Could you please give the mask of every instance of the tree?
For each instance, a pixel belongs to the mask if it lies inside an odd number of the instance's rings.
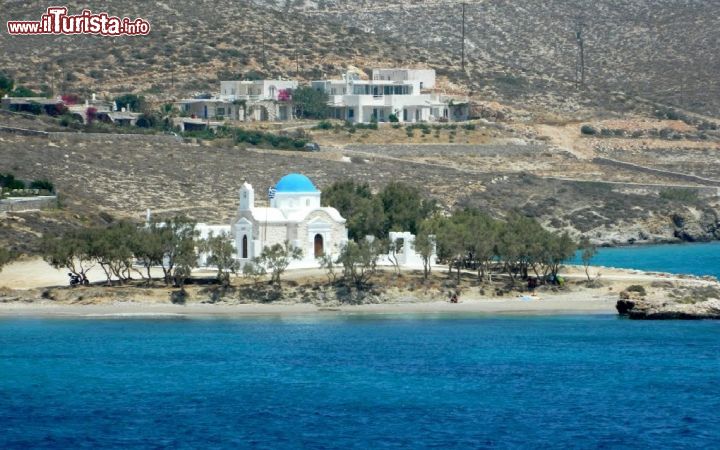
[[[286,241],[282,244],[275,244],[269,247],[265,247],[258,259],[258,263],[271,271],[271,282],[280,285],[280,278],[292,261],[301,259],[303,254],[301,249],[291,245],[289,241]]]
[[[53,183],[49,181],[46,179],[38,179],[40,180],[36,180],[32,181],[29,187],[31,189],[35,189],[44,190],[50,193],[52,193],[55,191]]]
[[[583,236],[580,241],[578,248],[581,252],[581,257],[587,279],[589,281],[591,281],[591,278],[589,274],[589,269],[592,259],[596,256],[597,252],[597,247],[593,244],[591,242],[587,236]]]
[[[490,272],[489,268],[495,257],[498,235],[500,231],[500,227],[497,221],[493,219],[488,215],[473,211],[469,219],[470,234],[469,235],[469,250],[473,259],[477,265],[478,273],[478,279],[483,282]]]
[[[135,237],[131,244],[133,253],[138,262],[145,268],[147,276],[147,283],[148,285],[152,282],[151,267],[163,266],[164,254],[164,236],[167,232],[164,227],[160,227],[157,222],[152,221],[143,228],[136,231]]]
[[[14,90],[14,80],[8,75],[0,71],[0,98]]]
[[[397,239],[395,240],[390,240],[387,244],[387,250],[388,258],[392,265],[395,271],[396,275],[400,275],[400,262],[398,257],[398,253],[402,251],[405,244],[403,239]]]
[[[436,208],[435,201],[424,199],[417,188],[408,185],[400,182],[391,182],[380,192],[379,196],[382,202],[386,220],[384,235],[391,231],[408,231],[417,235],[418,224],[424,219],[428,217]]]
[[[202,251],[208,253],[207,264],[211,266],[215,266],[217,270],[217,280],[224,286],[230,285],[230,274],[236,274],[240,269],[239,263],[235,257],[235,249],[232,243],[232,239],[230,233],[222,232],[216,236],[211,232],[207,239],[202,242],[200,247]]]
[[[97,228],[88,230],[89,236],[89,251],[90,255],[102,268],[106,276],[108,285],[111,285],[113,276],[122,284],[131,278],[131,273],[133,261],[133,242],[135,239],[136,229],[134,225],[124,222],[120,222],[105,228]]]
[[[352,283],[358,289],[363,289],[376,274],[378,260],[384,246],[380,240],[376,239],[363,239],[359,242],[349,241],[342,250],[337,262],[343,266],[343,276],[346,282]]]
[[[157,126],[160,122],[159,118],[155,114],[149,113],[144,113],[138,117],[136,124],[137,127],[144,128],[153,128]]]
[[[12,190],[15,189],[25,189],[26,186],[24,182],[15,178],[15,176],[11,173],[5,173],[7,174],[0,173],[0,187]]]
[[[310,87],[299,87],[292,92],[292,98],[297,112],[296,114],[298,118],[321,119],[327,118],[329,114],[329,108],[328,103],[329,99],[327,94],[321,91],[316,90]]]
[[[251,261],[244,264],[242,270],[244,277],[249,278],[253,280],[254,284],[258,284],[263,276],[265,276],[267,272],[265,268],[257,263],[257,261]]]
[[[19,86],[13,90],[10,94],[13,97],[42,97],[42,95],[44,94],[33,91],[30,89],[23,86]]]
[[[63,268],[67,270],[72,274],[87,279],[86,273],[93,268],[95,262],[91,248],[91,238],[89,230],[83,229],[78,230],[72,230],[60,235],[44,235],[41,241],[40,248],[44,260],[53,267],[58,269]]]
[[[15,254],[3,247],[0,247],[0,271],[2,271],[3,267],[14,260],[15,258]]]
[[[427,280],[430,273],[431,273],[432,257],[435,252],[436,246],[436,239],[433,224],[430,220],[426,220],[421,222],[418,228],[418,233],[415,239],[415,250],[421,257],[423,261],[423,275],[425,280]]]
[[[512,284],[515,284],[517,272],[523,278],[527,278],[528,256],[528,249],[526,243],[533,240],[527,236],[531,233],[531,226],[529,222],[533,220],[513,212],[503,225],[498,235],[497,242],[497,255],[501,260],[504,268],[510,278]]]
[[[450,273],[454,266],[457,270],[457,282],[460,283],[461,277],[461,271],[468,255],[469,229],[464,216],[456,215],[452,217],[440,219],[438,225],[438,238],[437,238],[439,253],[448,263]]]
[[[331,255],[326,253],[319,258],[320,268],[326,271],[326,274],[330,283],[335,283],[337,279],[337,275],[335,271],[336,265],[339,263]]]
[[[139,96],[135,94],[125,94],[115,98],[114,101],[118,109],[127,108],[128,111],[132,111],[137,112],[145,110],[147,106],[145,98],[143,96]]]
[[[555,278],[556,278],[563,263],[573,257],[577,250],[577,245],[567,232],[560,235],[557,235],[546,231],[549,242],[548,246],[549,252],[549,273]]]
[[[195,229],[196,222],[184,216],[176,216],[163,224],[157,224],[161,248],[163,256],[161,266],[163,270],[166,285],[172,280],[176,286],[182,287],[185,281],[190,275],[191,270],[197,265],[196,240],[198,233]]]
[[[367,183],[360,184],[350,180],[336,182],[323,192],[323,203],[326,207],[331,205],[337,209],[343,217],[347,219],[348,236],[354,240],[359,240],[368,235],[375,236],[379,238],[385,236],[385,228],[386,218],[382,203],[379,198],[373,195]]]

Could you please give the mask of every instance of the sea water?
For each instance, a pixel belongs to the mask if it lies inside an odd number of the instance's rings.
[[[704,275],[711,275],[720,278],[720,241],[708,243],[650,245],[609,248],[600,248],[597,255],[592,259],[591,264],[601,266],[683,274]],[[582,264],[580,257],[576,256],[572,264]]]
[[[442,449],[536,447],[587,448],[716,448],[720,442],[720,322],[649,322],[624,320],[613,316],[370,316],[338,315],[225,319],[0,319],[0,448],[433,448]]]

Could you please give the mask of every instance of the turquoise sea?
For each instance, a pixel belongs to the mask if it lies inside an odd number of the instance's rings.
[[[316,317],[274,317],[247,319],[0,319],[0,448],[309,448],[318,449],[437,448],[716,448],[720,442],[720,322],[637,322],[610,316],[370,316],[336,315]]]
[[[619,247],[615,248],[600,248],[596,256],[590,264],[609,267],[626,268],[683,274],[704,275],[711,275],[720,278],[720,242],[702,243]],[[577,256],[572,263],[577,264],[582,264],[581,259]]]

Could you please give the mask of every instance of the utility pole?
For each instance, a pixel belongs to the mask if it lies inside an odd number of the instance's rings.
[[[461,55],[461,67],[464,74],[465,71],[465,21],[466,3],[462,2],[462,32]]]
[[[576,73],[575,75],[576,83],[578,83],[579,87],[584,87],[585,83],[585,65],[584,44],[584,40],[583,33],[585,25],[580,18],[577,23],[576,32],[576,40],[578,47],[578,54],[576,64]]]
[[[261,30],[262,48],[262,60],[263,68],[265,69],[267,68],[266,59],[265,38],[265,27],[263,26]]]
[[[296,65],[296,78],[300,77],[299,76],[300,67],[299,60],[299,53],[298,48],[296,43],[295,53]]]

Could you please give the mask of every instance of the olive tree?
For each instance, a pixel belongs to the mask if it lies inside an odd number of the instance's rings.
[[[301,259],[303,254],[302,249],[296,247],[292,245],[287,240],[282,244],[275,244],[271,246],[266,246],[262,252],[258,259],[258,263],[268,269],[271,273],[271,283],[280,285],[280,278],[292,261]]]
[[[95,259],[92,253],[90,231],[85,229],[72,230],[60,235],[44,235],[40,244],[40,250],[45,261],[53,267],[57,269],[65,269],[73,275],[87,279],[86,273],[94,266]]]
[[[384,243],[377,239],[364,239],[359,242],[349,241],[343,248],[337,262],[343,266],[343,277],[346,282],[352,284],[359,289],[363,289],[376,274],[378,261],[384,247]]]
[[[208,253],[207,262],[208,265],[216,267],[217,271],[216,279],[224,286],[230,285],[230,274],[236,274],[240,269],[239,263],[235,257],[235,249],[232,243],[232,239],[230,234],[226,232],[222,232],[215,236],[211,231],[207,239],[202,241],[200,247],[202,252]]]
[[[597,252],[597,247],[586,237],[582,237],[579,244],[578,248],[581,252],[581,258],[584,268],[586,276],[588,281],[591,281],[591,278],[589,274],[589,269],[592,259],[596,256]]]

